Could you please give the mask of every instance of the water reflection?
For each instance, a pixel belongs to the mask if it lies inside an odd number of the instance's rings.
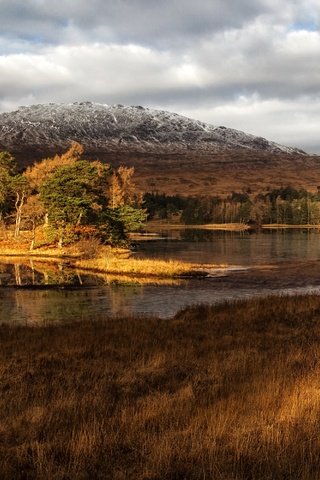
[[[257,232],[250,231],[236,232],[227,232],[192,229],[177,229],[175,230],[159,230],[160,235],[166,236],[166,240],[140,242],[136,251],[136,256],[142,258],[150,257],[167,259],[172,258],[193,262],[239,265],[254,265],[284,262],[294,260],[304,261],[320,259],[320,237],[319,230],[280,230]]]
[[[87,320],[95,321],[100,318],[111,316],[151,315],[166,318],[172,317],[179,310],[195,303],[215,303],[270,294],[320,292],[320,282],[315,282],[309,285],[284,284],[281,288],[274,286],[272,281],[266,282],[238,283],[226,278],[222,284],[215,279],[183,281],[180,286],[172,285],[130,285],[112,284],[72,290],[54,290],[0,289],[0,323],[41,325],[64,322]]]
[[[37,324],[88,319],[95,320],[99,317],[140,314],[167,317],[173,316],[178,310],[194,303],[214,303],[258,295],[306,292],[314,291],[320,293],[320,234],[316,231],[280,231],[268,233],[226,232],[188,230],[162,232],[168,235],[168,239],[140,243],[134,255],[143,257],[176,258],[199,263],[209,263],[250,266],[238,271],[228,270],[210,278],[185,280],[155,280],[109,275],[91,275],[80,270],[73,270],[66,265],[18,259],[13,265],[11,260],[0,260],[0,322]]]
[[[101,274],[89,274],[80,270],[75,271],[63,264],[46,263],[17,260],[13,263],[9,263],[13,259],[8,259],[6,263],[0,263],[0,323],[41,324],[88,319],[94,320],[107,315],[132,315],[132,313],[148,313],[154,314],[154,305],[162,297],[161,303],[165,302],[161,288],[179,288],[182,281],[175,279],[154,279],[139,277],[121,276]],[[154,295],[158,297],[154,304]],[[167,313],[171,313],[170,307]],[[164,304],[162,309],[166,310]]]
[[[64,263],[45,263],[28,259],[22,260],[16,259],[13,263],[13,259],[2,259],[0,265],[0,286],[4,287],[7,286],[38,286],[43,285],[47,286],[68,285],[81,285],[89,282],[91,276],[82,277],[79,271],[75,270],[66,269]]]

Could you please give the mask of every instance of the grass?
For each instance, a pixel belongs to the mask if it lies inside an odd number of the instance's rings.
[[[265,224],[261,226],[264,229],[319,229],[319,224]]]
[[[312,296],[258,299],[219,306],[195,306],[178,313],[173,319],[139,318],[102,319],[92,322],[42,327],[41,328],[0,326],[0,479],[9,479],[92,479],[199,480],[204,479],[241,480],[319,479],[320,475],[319,439],[320,393],[320,297]]]
[[[30,251],[28,242],[15,242],[12,240],[2,240],[0,243],[0,260],[15,262],[15,257],[23,259],[35,259],[52,263],[64,260],[71,267],[79,268],[83,270],[113,275],[132,275],[137,277],[168,278],[173,278],[185,276],[195,276],[206,275],[209,269],[217,267],[221,268],[221,265],[208,265],[196,264],[175,260],[136,259],[131,256],[132,252],[126,248],[113,248],[109,246],[94,244],[94,248],[89,259],[86,249],[90,249],[90,241],[86,242],[82,245],[81,241],[62,248],[52,247],[50,248],[46,247],[36,248]]]
[[[213,265],[205,265],[195,264],[174,260],[137,259],[133,258],[120,258],[117,256],[109,256],[111,255],[100,258],[90,259],[86,260],[82,259],[75,262],[75,266],[84,269],[91,271],[96,271],[111,274],[119,274],[139,276],[164,277],[174,278],[175,277],[202,275],[206,275],[205,269],[213,268]]]
[[[209,224],[198,224],[192,225],[177,223],[167,223],[159,221],[149,221],[146,226],[147,230],[151,232],[160,228],[171,230],[180,229],[200,229],[204,230],[233,231],[242,231],[249,230],[250,226],[244,223],[229,223],[213,224],[215,223]]]
[[[223,268],[225,265],[200,264],[196,264],[174,260],[137,259],[128,257],[127,251],[121,252],[110,252],[92,259],[82,259],[77,255],[73,256],[72,253],[63,253],[59,258],[59,252],[55,250],[55,253],[47,254],[44,250],[41,255],[40,250],[37,255],[28,256],[25,252],[17,253],[18,252],[1,253],[0,258],[2,263],[15,263],[19,257],[23,263],[31,259],[36,259],[40,262],[53,264],[56,262],[60,263],[64,259],[69,267],[80,269],[84,272],[102,273],[112,275],[144,277],[160,278],[175,278],[187,276],[203,276],[207,275],[208,270],[215,268]]]

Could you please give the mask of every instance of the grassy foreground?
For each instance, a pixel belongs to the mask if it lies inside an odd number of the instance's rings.
[[[176,479],[271,480],[320,478],[320,340],[320,298],[316,296],[259,299],[221,306],[195,306],[179,313],[171,320],[129,318],[97,320],[96,322],[35,328],[0,326],[0,479],[150,479],[157,480]]]

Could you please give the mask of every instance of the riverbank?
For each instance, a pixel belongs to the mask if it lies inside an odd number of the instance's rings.
[[[260,226],[263,229],[317,229],[317,231],[320,227],[320,225],[310,224],[301,225],[297,224],[264,224]]]
[[[137,259],[132,257],[132,253],[129,249],[121,248],[113,248],[106,246],[100,246],[93,256],[93,258],[87,258],[87,252],[80,251],[75,243],[74,245],[60,249],[58,248],[39,248],[32,250],[20,248],[0,248],[0,260],[8,263],[15,262],[19,259],[22,261],[29,260],[40,261],[44,263],[61,263],[71,268],[75,268],[94,273],[101,273],[113,275],[129,275],[145,277],[174,278],[196,276],[205,276],[211,271],[216,268],[222,269],[226,265],[200,264],[186,262],[175,260]]]
[[[198,230],[236,232],[243,232],[253,230],[265,230],[302,229],[310,229],[319,230],[320,225],[312,224],[268,224],[256,225],[241,223],[213,224],[199,224],[189,225],[173,223],[157,222],[153,221],[147,223],[145,229],[145,233],[135,233],[130,236],[134,240],[147,240],[156,239],[160,234],[156,232],[170,230]]]
[[[272,297],[216,306],[194,306],[180,312],[171,321],[152,318],[119,318],[35,328],[1,326],[0,376],[0,476],[3,480],[33,478],[59,479],[90,478],[169,480],[175,478],[201,479],[217,477],[224,480],[303,478],[316,480],[320,473],[320,462],[318,453],[320,366],[320,296]]]
[[[214,224],[192,224],[194,225],[172,223],[158,222],[152,221],[147,223],[145,229],[147,233],[144,235],[148,236],[148,232],[153,233],[159,229],[163,230],[182,229],[194,229],[230,231],[245,231],[250,229],[251,227],[244,223],[236,223]],[[137,235],[142,235],[140,234],[132,234],[133,239]]]

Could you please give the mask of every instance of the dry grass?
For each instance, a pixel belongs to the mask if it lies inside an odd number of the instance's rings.
[[[0,331],[0,479],[8,479],[127,479],[163,480],[172,479],[273,480],[320,479],[319,435],[320,396],[320,298],[316,296],[291,298],[257,299],[232,305],[193,307],[179,313],[171,320],[128,318],[38,328],[1,326]]]
[[[100,245],[98,249],[96,247],[94,258],[86,258],[92,256],[83,253],[81,242],[60,249],[55,247],[49,248],[38,248],[31,251],[28,248],[28,244],[12,244],[9,247],[3,240],[0,244],[0,258],[9,260],[19,256],[22,260],[35,258],[44,261],[52,262],[57,261],[66,260],[69,266],[89,271],[103,273],[113,275],[128,275],[148,277],[169,278],[194,275],[205,275],[208,268],[213,269],[215,265],[204,265],[172,260],[136,259],[131,257],[132,253],[129,249],[123,248],[113,248],[109,246]]]
[[[101,258],[85,260],[80,260],[75,262],[75,266],[84,269],[112,274],[119,274],[140,276],[163,277],[176,277],[205,274],[205,268],[208,268],[208,265],[203,266],[199,264],[195,264],[174,260],[137,259],[133,258],[122,258],[117,255],[109,255]],[[215,268],[212,264],[209,268]]]
[[[289,184],[297,188],[304,188],[310,191],[317,191],[317,187],[320,183],[320,167],[319,156],[304,156],[285,154],[273,154],[262,151],[252,151],[245,149],[228,150],[217,153],[200,153],[196,151],[190,151],[183,153],[151,153],[125,152],[104,151],[100,149],[97,151],[85,151],[85,158],[98,158],[103,161],[111,164],[115,168],[121,165],[135,166],[135,183],[141,192],[152,191],[164,192],[169,195],[175,194],[197,196],[215,195],[221,196],[241,191],[249,186],[254,193],[266,193],[270,187],[279,188]],[[12,152],[22,168],[35,162],[35,160],[55,155],[56,151],[49,151],[23,148]]]
[[[125,285],[123,284],[132,285],[158,285],[156,286],[165,285],[177,286],[181,285],[184,279],[168,277],[159,277],[150,275],[145,277],[141,275],[135,276],[131,274],[126,275],[124,274],[108,274],[99,272],[95,272],[94,276],[101,279],[106,284],[118,284]],[[79,268],[76,270],[80,275],[84,274],[88,274],[89,271]]]
[[[31,275],[33,271],[40,275],[33,285],[48,285],[48,279],[51,286],[64,284],[74,284],[74,274],[78,275],[81,282],[81,276],[90,274],[90,270],[70,268],[70,262],[62,269],[61,259],[57,258],[49,258],[9,257],[1,257],[1,265],[14,265],[18,267],[24,267]],[[105,284],[109,284],[156,285],[181,285],[182,279],[176,278],[149,276],[145,277],[141,275],[137,276],[121,274],[109,274],[98,272],[94,272],[94,277],[101,279]],[[31,286],[33,284],[25,281],[26,270],[24,271],[22,284]]]
[[[161,228],[168,230],[182,229],[196,229],[207,230],[230,231],[242,231],[249,230],[250,226],[246,224],[242,223],[233,223],[211,224],[186,225],[180,223],[172,224],[159,221],[150,221],[147,225],[147,229],[151,232],[157,230]],[[139,238],[141,241],[141,236]],[[142,238],[143,239],[147,238]]]
[[[319,225],[317,224],[297,224],[293,225],[289,224],[265,224],[261,226],[264,229],[319,229]]]

